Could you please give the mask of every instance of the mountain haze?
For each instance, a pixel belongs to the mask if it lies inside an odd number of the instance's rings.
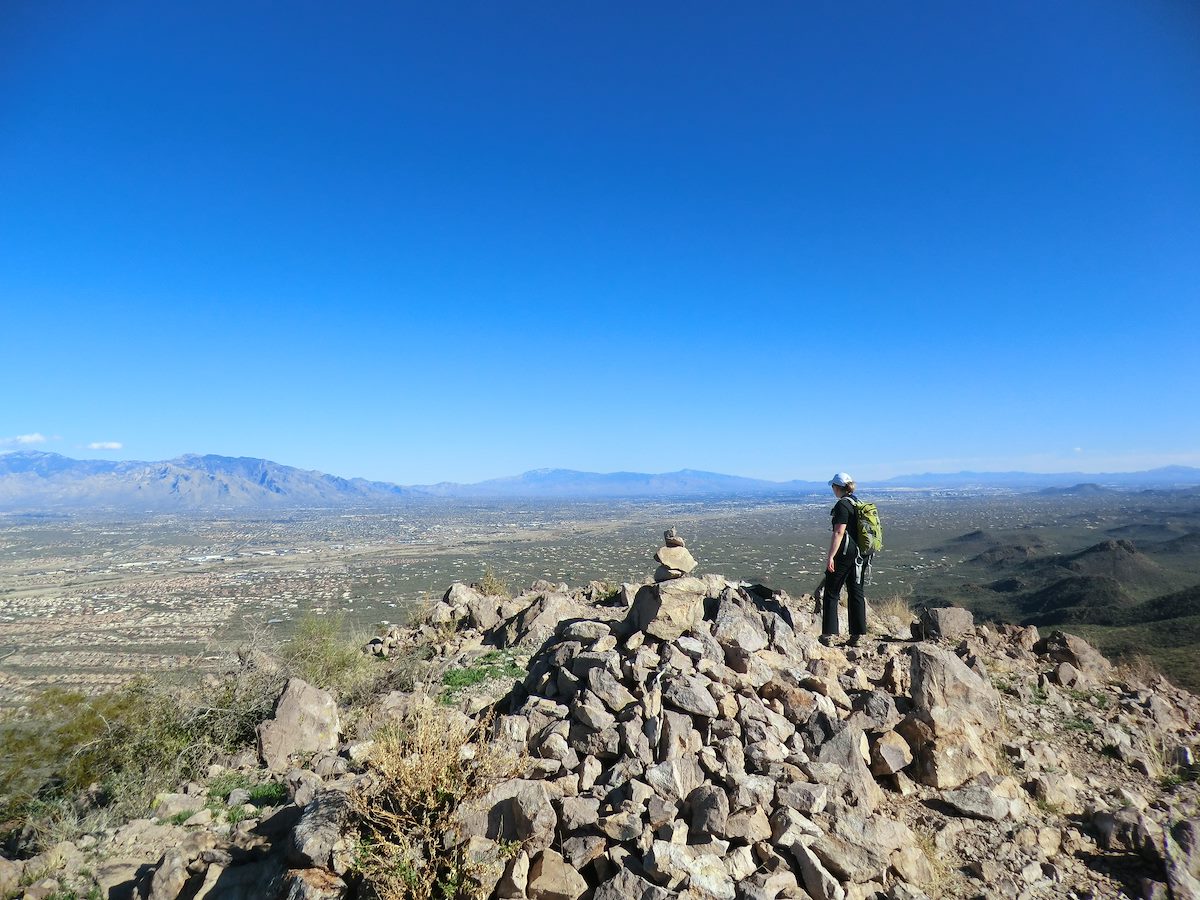
[[[596,499],[607,498],[679,498],[713,496],[780,496],[827,492],[826,482],[798,480],[779,482],[689,469],[657,474],[630,472],[594,473],[563,469],[541,469],[472,484],[446,483],[406,486],[304,470],[264,459],[190,454],[159,462],[78,460],[51,452],[17,451],[0,454],[0,509],[61,508],[124,508],[138,510],[191,510],[231,508],[324,507],[390,504],[420,498],[473,499],[498,498]],[[1079,474],[1055,475],[1010,472],[901,476],[875,484],[886,489],[964,489],[968,487],[997,487],[1012,490],[1078,483]],[[1090,483],[1125,488],[1200,485],[1200,468],[1171,467],[1148,472],[1090,476]]]

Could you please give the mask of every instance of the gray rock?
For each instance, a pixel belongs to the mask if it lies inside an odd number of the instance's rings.
[[[876,815],[861,818],[847,810],[828,817],[828,827],[810,846],[830,872],[841,880],[859,883],[884,879],[890,866],[893,852],[903,847],[915,845],[915,836],[902,823]]]
[[[901,719],[891,695],[878,689],[859,694],[852,702],[852,709],[855,715],[856,723],[865,730],[885,731],[894,727]]]
[[[279,772],[287,770],[289,757],[296,754],[336,750],[340,725],[336,703],[331,694],[314,687],[297,678],[290,678],[276,705],[273,718],[260,724],[257,730],[260,756],[269,769]]]
[[[499,625],[489,633],[496,644],[502,648],[518,646],[540,647],[555,633],[563,621],[571,619],[591,619],[596,617],[597,611],[593,608],[580,604],[564,593],[552,592],[544,595],[507,621]]]
[[[1193,818],[1178,822],[1164,836],[1164,846],[1163,859],[1171,895],[1176,900],[1200,900],[1200,819]]]
[[[530,852],[549,846],[554,837],[558,819],[552,805],[549,790],[545,782],[522,779],[515,779],[499,784],[482,797],[459,807],[455,814],[464,840],[477,835],[495,841],[523,841]]]
[[[708,783],[700,785],[686,798],[692,809],[691,835],[704,835],[721,838],[727,837],[726,831],[730,810],[728,795],[718,786]]]
[[[664,704],[691,714],[715,718],[719,713],[718,705],[706,686],[706,680],[699,676],[686,677],[679,676],[664,679],[662,687],[662,697]]]
[[[1008,816],[1010,807],[1008,800],[998,795],[988,787],[980,784],[973,784],[958,789],[942,792],[941,799],[959,815],[989,821],[998,821]]]
[[[974,631],[973,615],[969,610],[958,607],[946,607],[948,608],[926,609],[922,610],[920,616],[920,626],[926,639],[956,640]]]
[[[697,578],[686,576],[677,579],[643,587],[638,591],[626,621],[627,629],[635,632],[642,631],[661,640],[675,640],[702,620],[705,595],[705,583]]]
[[[693,757],[679,757],[674,759],[670,759],[645,769],[644,779],[654,790],[659,797],[676,804],[681,804],[703,780],[703,773]]]
[[[607,841],[605,837],[598,835],[577,835],[564,840],[562,846],[564,857],[576,870],[580,870],[585,866],[603,856],[607,848]],[[523,898],[524,894],[517,895]]]
[[[840,883],[825,867],[819,858],[807,845],[797,842],[789,848],[800,870],[801,878],[807,891],[814,900],[845,900],[846,894]]]
[[[635,702],[634,696],[611,672],[603,668],[593,668],[588,673],[588,686],[592,693],[610,710],[614,713],[619,713]]]
[[[767,634],[756,611],[747,610],[731,591],[727,591],[719,602],[713,626],[713,637],[727,653],[732,648],[737,648],[745,653],[752,654],[767,647],[769,642]]]
[[[696,567],[697,563],[688,550],[682,546],[663,546],[657,552],[655,558],[662,566],[679,572],[685,575],[689,573]]]
[[[1056,631],[1046,638],[1039,640],[1033,649],[1038,653],[1046,655],[1056,663],[1067,662],[1084,674],[1092,678],[1102,679],[1110,673],[1112,666],[1109,661],[1082,638],[1060,631]]]
[[[715,854],[703,852],[701,848],[655,840],[643,862],[648,875],[664,885],[685,885],[695,895],[716,900],[735,900],[735,887],[720,857]]]
[[[190,861],[182,852],[169,849],[159,862],[150,879],[146,900],[176,900],[182,892],[189,878],[188,866]]]
[[[592,900],[670,900],[676,895],[640,877],[627,868],[620,868],[616,874],[596,888]]]
[[[575,832],[595,825],[599,819],[599,808],[600,802],[597,798],[583,797],[575,797],[562,799],[559,817],[559,823],[565,832]]]
[[[907,767],[913,761],[913,756],[908,744],[900,735],[893,731],[888,731],[876,738],[871,744],[871,758],[870,771],[877,776],[882,776],[894,774]]]
[[[529,900],[576,900],[586,891],[588,886],[583,876],[567,863],[559,853],[548,848],[541,851],[531,862],[526,890]]]
[[[863,731],[852,725],[845,725],[820,747],[817,754],[817,762],[836,765],[841,771],[835,783],[831,785],[838,794],[854,805],[867,812],[873,811],[882,799],[882,793],[875,781],[868,766],[869,756],[869,746]]]

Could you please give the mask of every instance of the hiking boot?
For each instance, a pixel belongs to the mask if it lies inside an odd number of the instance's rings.
[[[819,643],[827,647],[833,647],[834,636],[832,635],[822,634],[819,638]]]
[[[864,635],[855,634],[849,639],[847,646],[854,648],[860,647],[863,642]]]

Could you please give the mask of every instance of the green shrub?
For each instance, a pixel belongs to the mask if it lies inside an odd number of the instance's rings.
[[[507,584],[492,571],[490,567],[485,569],[484,573],[476,588],[485,596],[494,597],[501,597],[507,599],[511,597]]]
[[[306,616],[299,621],[291,640],[279,647],[279,655],[287,674],[296,676],[313,685],[332,692],[339,697],[344,697],[372,679],[379,671],[377,662],[360,649],[366,637],[348,634],[343,615],[329,616]]]
[[[232,673],[215,684],[188,690],[143,678],[118,690],[94,696],[52,688],[37,696],[27,707],[7,713],[0,722],[0,834],[28,820],[42,836],[51,835],[70,818],[73,800],[87,790],[116,817],[144,815],[155,794],[200,775],[217,753],[237,751],[254,740],[256,725],[270,716],[282,679],[253,671]]]

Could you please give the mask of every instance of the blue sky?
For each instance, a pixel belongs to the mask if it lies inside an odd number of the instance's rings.
[[[862,481],[913,471],[974,469],[1121,470],[1200,461],[1200,363],[1200,9],[1185,0],[906,4],[550,3],[64,3],[6,2],[0,36],[0,449],[46,449],[81,457],[160,459],[191,451],[260,456],[303,467],[409,483],[478,480],[538,467],[654,471],[691,467],[769,478],[820,478],[847,468]]]

